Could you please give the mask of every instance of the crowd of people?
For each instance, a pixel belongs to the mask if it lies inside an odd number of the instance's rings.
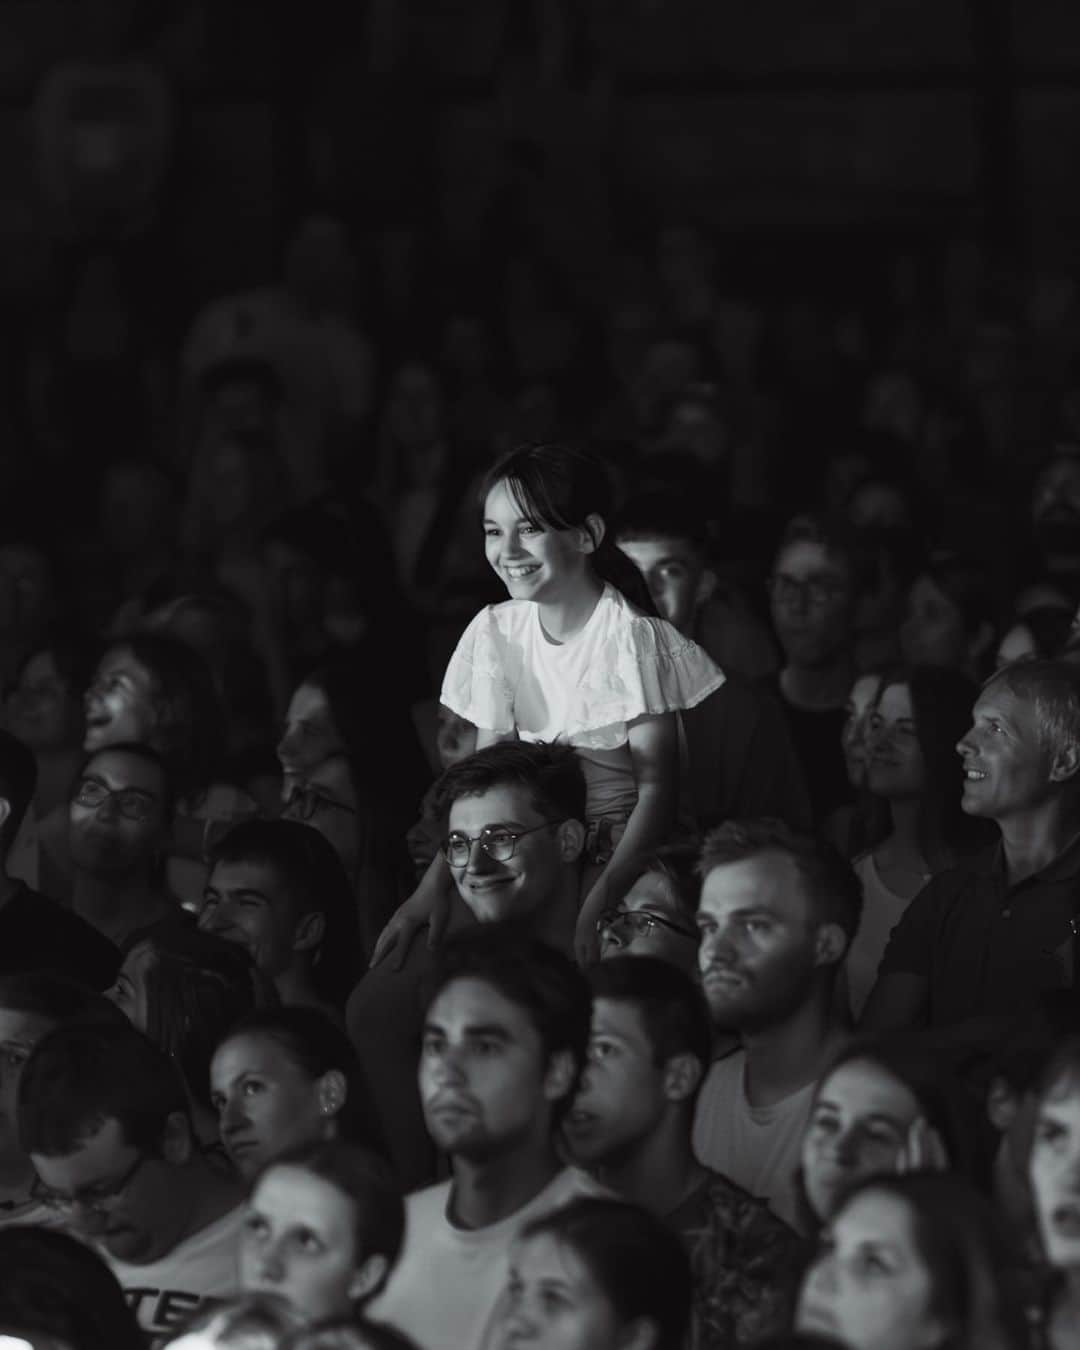
[[[967,313],[962,275],[932,304],[898,272],[885,307],[763,309],[723,294],[703,233],[674,226],[659,238],[655,269],[589,321],[517,259],[501,316],[452,309],[427,343],[377,349],[349,306],[349,238],[333,221],[308,221],[281,287],[220,300],[194,319],[176,364],[175,436],[117,456],[97,445],[76,476],[88,495],[57,504],[56,460],[34,455],[11,478],[0,527],[0,1333],[47,1350],[730,1350],[753,1345],[886,1350],[1073,1350],[1080,1345],[1080,684],[1080,333],[1070,295],[1004,288]]]

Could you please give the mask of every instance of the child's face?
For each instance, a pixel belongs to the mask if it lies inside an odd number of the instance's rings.
[[[706,597],[706,571],[702,557],[688,541],[670,537],[618,539],[618,546],[640,571],[660,615],[680,631],[686,631],[691,627],[698,607]]]

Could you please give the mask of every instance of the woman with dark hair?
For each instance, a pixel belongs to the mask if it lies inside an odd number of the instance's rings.
[[[357,1055],[345,1034],[317,1009],[289,1006],[249,1014],[236,1023],[217,1045],[210,1066],[210,1101],[217,1114],[223,1145],[240,1175],[250,1179],[264,1164],[290,1148],[327,1139],[338,1139],[382,1153],[384,1145],[376,1111]]]
[[[298,1146],[273,1159],[257,1174],[247,1204],[239,1248],[239,1285],[243,1292],[280,1295],[288,1301],[295,1313],[308,1322],[353,1317],[381,1288],[400,1251],[406,1223],[403,1199],[390,1170],[380,1156],[339,1139]]]
[[[128,947],[120,971],[107,995],[129,1020],[172,1058],[187,1085],[197,1137],[208,1148],[218,1144],[218,1120],[211,1104],[209,1080],[211,1056],[225,1033],[239,1018],[257,1009],[277,1006],[275,987],[256,970],[246,949],[202,931],[166,921],[140,933]]]
[[[144,1350],[145,1342],[115,1275],[90,1245],[56,1229],[15,1224],[0,1231],[0,1324],[6,1341],[10,1336],[25,1344],[50,1340],[66,1350]]]
[[[945,1173],[914,1173],[900,1176],[874,1176],[846,1195],[821,1235],[817,1255],[803,1278],[795,1320],[797,1330],[829,1336],[851,1350],[1016,1350],[1026,1344],[1024,1319],[1007,1277],[1011,1256],[989,1203],[964,1179]]]
[[[939,1050],[914,1035],[856,1038],[842,1050],[819,1081],[802,1142],[800,1169],[801,1194],[809,1213],[810,1229],[827,1221],[848,1190],[869,1176],[915,1169],[949,1169],[980,1183],[988,1179],[990,1142],[980,1149],[980,1141],[987,1132],[975,1101],[958,1087],[956,1070]]]
[[[954,747],[971,726],[971,713],[977,691],[972,681],[958,670],[923,665],[885,675],[868,723],[867,788],[872,796],[888,805],[888,832],[853,862],[865,896],[860,927],[845,962],[852,1009],[858,1019],[876,978],[878,966],[891,931],[910,902],[932,876],[955,863],[960,856],[986,840],[986,825],[962,812],[963,767]]]
[[[506,1292],[499,1308],[499,1322],[493,1342],[501,1350],[540,1344],[547,1350],[615,1350],[629,1343],[637,1350],[681,1350],[688,1333],[693,1280],[688,1258],[678,1237],[645,1209],[613,1199],[589,1198],[578,1199],[526,1225],[513,1244]]]
[[[283,773],[284,817],[304,822],[323,834],[336,849],[352,885],[364,950],[370,953],[381,930],[415,880],[405,840],[429,776],[407,705],[391,689],[384,668],[372,661],[342,658],[309,672],[291,697],[278,753]]]

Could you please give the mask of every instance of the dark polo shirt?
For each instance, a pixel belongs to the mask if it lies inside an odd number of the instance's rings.
[[[1008,884],[1001,842],[966,859],[961,865],[938,875],[914,898],[892,934],[879,969],[879,979],[890,974],[914,975],[928,981],[927,1023],[934,1027],[949,1026],[975,1018],[1015,1014],[1033,1005],[1042,992],[1072,986],[1075,980],[1076,928],[1080,928],[1080,834],[1050,865],[1015,885]]]

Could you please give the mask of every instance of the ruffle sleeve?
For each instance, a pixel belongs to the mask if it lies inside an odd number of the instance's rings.
[[[440,700],[451,711],[480,728],[498,733],[507,733],[515,730],[513,666],[520,664],[520,655],[502,632],[496,619],[494,606],[487,606],[476,615],[467,627],[451,657],[444,676]]]
[[[663,620],[636,615],[613,627],[597,660],[590,665],[575,702],[575,718],[566,731],[570,743],[588,749],[611,749],[627,741],[627,724],[644,715],[657,715],[696,706],[725,683],[725,674],[697,644]]]

